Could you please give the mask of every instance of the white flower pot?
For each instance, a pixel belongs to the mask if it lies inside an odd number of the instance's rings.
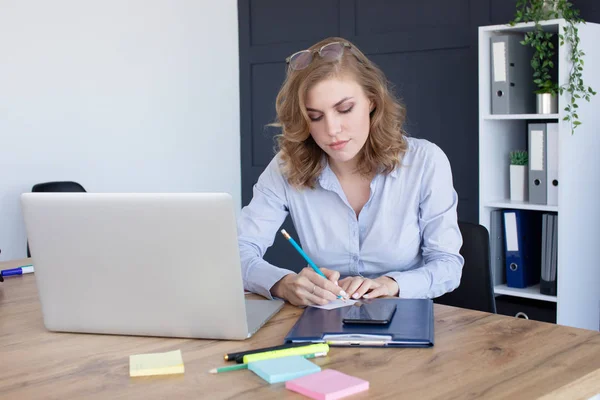
[[[517,201],[527,201],[528,197],[527,195],[528,193],[527,187],[528,181],[527,177],[528,173],[528,169],[527,165],[510,165],[510,199]]]
[[[542,10],[547,13],[550,12],[558,13],[559,15],[557,16],[553,15],[552,18],[562,18],[562,12],[558,10],[558,0],[544,0],[542,6]]]

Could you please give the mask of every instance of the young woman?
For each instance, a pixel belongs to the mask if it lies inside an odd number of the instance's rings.
[[[341,38],[328,38],[287,58],[288,74],[276,100],[277,123],[283,129],[278,138],[279,151],[258,179],[251,202],[242,209],[238,223],[239,243],[245,289],[265,296],[282,298],[295,305],[325,305],[339,295],[356,299],[395,296],[410,298],[434,298],[454,289],[459,285],[464,259],[458,254],[463,241],[457,223],[457,195],[453,185],[450,165],[446,156],[438,146],[425,140],[407,137],[403,129],[405,110],[392,94],[382,71],[351,43]],[[298,274],[267,262],[262,258],[289,213],[303,249],[328,278],[323,278],[307,266]]]

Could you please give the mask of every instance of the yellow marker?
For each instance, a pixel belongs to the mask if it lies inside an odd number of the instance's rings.
[[[276,350],[260,353],[248,354],[243,357],[243,362],[246,363],[253,362],[261,360],[284,357],[296,355],[303,355],[315,353],[327,353],[329,350],[329,345],[325,343],[320,343],[318,344],[307,344],[307,346],[294,347],[286,349]]]

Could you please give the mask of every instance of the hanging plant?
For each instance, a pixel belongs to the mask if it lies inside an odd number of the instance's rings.
[[[521,44],[530,46],[535,50],[531,60],[531,66],[533,70],[533,79],[537,87],[536,93],[549,93],[553,95],[563,94],[565,90],[568,94],[569,101],[565,108],[566,115],[563,120],[570,122],[572,134],[581,123],[577,114],[578,104],[578,99],[584,99],[589,102],[591,97],[597,93],[590,87],[586,87],[582,78],[584,63],[583,58],[585,54],[580,47],[580,41],[576,24],[585,22],[579,15],[579,10],[573,8],[569,0],[518,0],[516,6],[516,12],[514,20],[510,22],[510,26],[520,22],[535,22],[534,31],[527,32]],[[568,82],[560,86],[551,77],[551,71],[555,66],[552,60],[555,53],[554,34],[550,32],[545,32],[539,22],[562,17],[566,22],[563,32],[559,32],[559,45],[563,46],[566,42],[569,46],[569,59],[571,63]]]

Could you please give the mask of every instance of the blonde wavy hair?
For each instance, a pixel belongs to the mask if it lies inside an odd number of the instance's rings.
[[[318,177],[325,166],[321,161],[326,153],[316,144],[310,133],[310,120],[305,107],[306,93],[317,83],[328,78],[344,76],[354,78],[362,87],[366,95],[375,105],[370,114],[370,129],[368,139],[358,155],[357,166],[359,173],[369,175],[376,171],[387,174],[398,166],[408,146],[403,128],[405,117],[405,108],[393,94],[384,73],[355,46],[344,38],[330,37],[315,44],[308,49],[316,51],[328,43],[337,42],[349,43],[351,47],[346,47],[341,58],[336,61],[323,60],[315,51],[313,59],[307,68],[298,71],[288,68],[287,76],[276,98],[276,107],[277,119],[271,126],[281,127],[281,134],[276,136],[277,145],[283,164],[283,172],[291,186],[299,188],[303,187],[314,188]]]

